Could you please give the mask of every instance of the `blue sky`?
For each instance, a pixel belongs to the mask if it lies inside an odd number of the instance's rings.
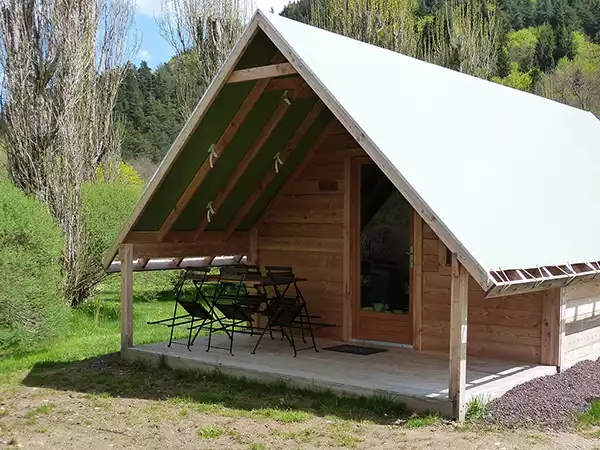
[[[169,60],[173,52],[167,43],[161,36],[155,18],[160,12],[160,8],[161,0],[137,0],[136,9],[135,25],[140,42],[139,49],[135,61],[137,65],[144,59],[150,67],[154,68],[160,64]],[[272,8],[279,13],[290,0],[254,0],[256,6],[268,11]]]

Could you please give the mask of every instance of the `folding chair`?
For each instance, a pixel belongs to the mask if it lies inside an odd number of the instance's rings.
[[[175,327],[185,325],[189,325],[189,333],[187,345],[188,351],[195,340],[200,330],[209,323],[211,324],[219,319],[213,315],[212,308],[207,309],[204,305],[210,305],[203,291],[204,284],[208,278],[209,268],[201,268],[189,268],[184,271],[178,283],[175,288],[175,302],[173,314],[171,318],[164,319],[146,323],[165,325],[171,329],[168,346],[171,347]],[[185,294],[184,288],[187,281],[191,281],[195,289],[195,294],[191,300],[183,298]],[[182,315],[178,315],[178,309],[181,307],[186,312]],[[193,329],[197,330],[194,337],[192,338]],[[201,321],[200,325],[194,325],[199,321]]]
[[[232,356],[235,333],[245,333],[249,328],[250,334],[254,334],[253,324],[252,326],[253,315],[258,311],[263,297],[259,296],[251,296],[247,294],[246,281],[248,273],[248,267],[242,267],[228,266],[221,269],[220,278],[213,305],[214,309],[219,311],[223,316],[219,320],[220,328],[214,329],[211,322],[209,329],[210,330],[207,351],[212,347],[212,334],[217,331],[224,331],[229,335],[230,343],[228,350]],[[220,347],[213,347],[216,348],[227,349]]]
[[[298,351],[313,348],[318,352],[315,341],[313,331],[307,309],[306,303],[296,283],[296,278],[291,267],[285,266],[266,266],[267,273],[272,283],[276,295],[263,313],[269,317],[269,321],[267,325],[263,330],[252,352],[254,354],[268,328],[272,336],[272,327],[280,327],[282,334],[282,339],[285,337],[293,348],[295,358]],[[306,328],[310,331],[312,342],[312,347],[297,349],[295,344],[293,332],[293,328],[300,328],[303,342],[306,343],[304,332]],[[293,296],[288,294],[292,286],[295,292]]]

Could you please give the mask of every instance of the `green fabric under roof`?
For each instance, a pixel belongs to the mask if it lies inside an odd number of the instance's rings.
[[[300,142],[296,149],[290,156],[288,160],[285,164],[281,166],[279,172],[264,191],[259,199],[255,203],[239,226],[237,230],[249,230],[261,217],[265,209],[285,184],[288,179],[298,165],[304,158],[309,149],[330,122],[333,117],[329,110],[325,110],[319,117]]]
[[[196,229],[206,212],[206,205],[215,199],[220,190],[224,187],[244,155],[249,149],[281,101],[281,92],[270,92],[262,95],[237,131],[227,147],[216,162],[214,168],[210,170],[204,181],[174,224],[173,231],[188,231]]]
[[[165,220],[208,155],[209,146],[217,141],[254,85],[254,82],[225,85],[197,128],[190,138],[181,154],[159,187],[154,194],[134,227],[134,231],[157,231]]]
[[[300,126],[316,102],[316,97],[309,99],[297,99],[290,107],[281,121],[256,156],[224,203],[214,216],[212,221],[207,230],[212,231],[220,231],[226,229],[230,222],[235,217],[238,210],[243,207],[248,198],[256,189],[269,171],[274,171],[274,157],[276,153],[282,151]]]
[[[163,181],[154,194],[134,226],[132,231],[157,231],[172,210],[199,168],[207,158],[209,146],[217,141],[255,84],[255,82],[225,84],[201,121],[193,132],[177,160],[166,175]],[[258,31],[237,64],[235,69],[240,69],[268,65],[277,53],[277,49],[262,31]]]

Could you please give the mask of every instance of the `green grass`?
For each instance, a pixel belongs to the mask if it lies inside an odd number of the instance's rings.
[[[26,415],[29,418],[34,418],[40,415],[43,415],[48,414],[54,410],[55,409],[55,405],[48,403],[43,405],[39,406],[32,410],[29,410]]]
[[[582,427],[600,426],[600,400],[593,400],[590,404],[588,409],[584,412],[579,414],[577,417],[577,424]]]
[[[0,382],[6,390],[18,384],[84,393],[97,407],[110,407],[111,403],[121,397],[151,400],[157,409],[174,408],[173,413],[182,417],[193,411],[229,417],[243,417],[275,421],[286,424],[307,422],[315,417],[329,417],[333,419],[366,421],[389,424],[408,415],[404,405],[384,397],[343,397],[331,392],[292,388],[281,382],[266,384],[241,378],[230,377],[218,372],[180,371],[121,361],[114,353],[119,351],[120,338],[118,277],[112,277],[101,285],[93,302],[72,312],[69,333],[59,342],[40,352],[6,357],[0,359]],[[169,328],[146,325],[147,321],[169,317],[172,313],[171,274],[135,274],[136,294],[134,301],[134,343],[160,342],[168,340]],[[176,334],[177,339],[185,336],[185,330],[183,326]],[[339,430],[340,439],[345,441],[347,432]],[[351,438],[340,446],[352,446]]]
[[[483,398],[479,397],[475,397],[466,404],[466,419],[470,421],[480,421],[484,420],[488,410],[489,406],[489,402]]]
[[[217,438],[225,434],[226,430],[221,427],[215,426],[208,426],[206,427],[202,427],[197,429],[197,437],[204,439],[210,439]]]
[[[69,318],[70,322],[67,334],[49,347],[37,353],[4,356],[0,358],[0,382],[7,382],[9,378],[14,378],[16,372],[26,370],[41,362],[72,362],[119,351],[120,341],[119,276],[111,276],[98,287],[95,298],[82,307],[75,308]],[[136,344],[164,341],[168,339],[168,328],[160,326],[148,326],[145,322],[169,317],[172,313],[173,304],[170,278],[172,274],[164,273],[138,273],[134,274],[135,291],[133,324]],[[176,331],[176,338],[183,338],[186,334],[183,328]]]
[[[442,421],[442,417],[438,414],[430,414],[425,416],[421,416],[415,415],[410,417],[406,422],[405,426],[408,428],[419,428],[429,426],[439,425]]]

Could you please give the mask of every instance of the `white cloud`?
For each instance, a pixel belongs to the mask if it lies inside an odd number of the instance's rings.
[[[142,14],[144,14],[152,17],[157,16],[160,12],[161,4],[161,0],[136,0],[136,11]]]
[[[140,61],[147,61],[145,62],[151,61],[152,57],[151,53],[147,50],[145,49],[143,49],[139,51],[137,56]]]

